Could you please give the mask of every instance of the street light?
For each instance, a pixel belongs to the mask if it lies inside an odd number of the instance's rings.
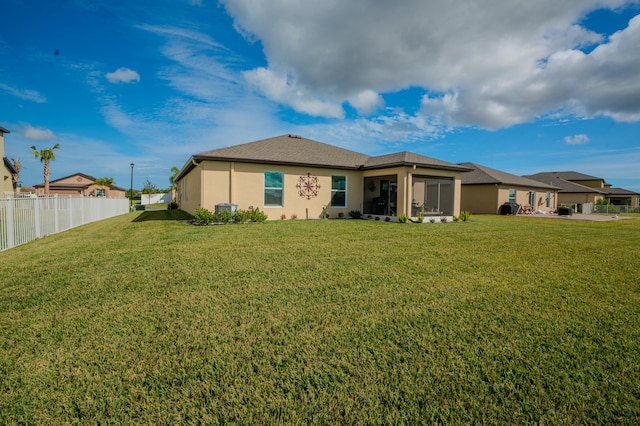
[[[132,163],[130,164],[131,170],[131,176],[130,195],[130,210],[132,210],[133,196],[133,175],[134,163]]]

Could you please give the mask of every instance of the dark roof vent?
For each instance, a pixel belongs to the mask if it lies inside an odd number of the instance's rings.
[[[299,135],[288,134],[289,139],[290,138],[301,139],[303,138]]]

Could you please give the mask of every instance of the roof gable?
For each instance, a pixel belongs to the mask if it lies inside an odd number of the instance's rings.
[[[545,172],[539,173],[530,176],[538,176],[543,177],[547,179],[552,178],[560,178],[569,181],[588,181],[599,180],[605,182],[602,178],[589,175],[573,171],[556,171],[552,172]]]
[[[495,169],[469,162],[460,164],[474,170],[462,174],[461,184],[466,185],[493,184],[508,185],[547,189],[558,189],[558,187],[535,180],[515,175]]]

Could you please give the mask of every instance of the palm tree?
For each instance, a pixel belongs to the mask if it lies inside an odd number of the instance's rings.
[[[171,166],[171,171],[170,182],[171,186],[170,187],[171,189],[175,189],[176,186],[175,179],[179,173],[180,171],[177,167],[173,166],[172,168]]]
[[[59,149],[59,144],[55,144],[53,147],[44,149],[38,151],[34,145],[30,147],[33,151],[33,153],[36,158],[40,157],[40,161],[44,164],[43,175],[44,173],[45,194],[49,194],[49,187],[50,169],[49,162],[55,159],[54,149]]]

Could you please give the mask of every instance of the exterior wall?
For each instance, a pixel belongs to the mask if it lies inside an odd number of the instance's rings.
[[[311,167],[225,162],[203,161],[202,166],[202,207],[214,212],[216,203],[229,203],[236,204],[239,209],[247,209],[251,207],[256,207],[265,212],[271,220],[278,219],[283,215],[289,218],[294,215],[301,219],[308,218],[312,219],[321,218],[325,206],[331,217],[338,217],[340,212],[346,216],[349,210],[361,210],[362,200],[362,178],[360,172],[348,170],[316,168]],[[283,207],[264,206],[264,173],[268,171],[283,173]],[[331,207],[331,176],[347,176],[347,206],[340,208]],[[318,178],[318,195],[309,199],[300,196],[297,185],[301,176],[309,174]]]
[[[579,184],[585,186],[592,188],[601,189],[605,187],[604,182],[603,180],[599,179],[595,180],[588,180],[572,181]]]
[[[489,184],[485,185],[462,185],[461,198],[461,209],[476,214],[494,214],[498,212],[499,206],[505,202],[505,201],[500,202],[499,193],[499,189],[493,184]],[[508,189],[507,191],[507,201],[508,199]]]
[[[193,214],[196,208],[202,207],[214,212],[216,204],[229,203],[237,205],[239,209],[259,208],[267,214],[270,220],[280,219],[282,215],[288,218],[295,214],[299,219],[310,219],[321,218],[325,208],[331,217],[347,216],[348,212],[352,210],[363,211],[365,192],[364,177],[395,176],[397,180],[397,215],[411,213],[412,189],[411,178],[413,173],[423,176],[454,178],[454,215],[460,215],[460,173],[446,171],[405,167],[363,171],[306,167],[217,161],[203,161],[178,182],[177,197],[181,209]],[[264,173],[268,171],[283,173],[283,207],[264,206]],[[347,176],[346,207],[331,207],[331,176]],[[300,178],[308,175],[318,178],[318,195],[309,199],[301,196],[297,187]]]
[[[598,199],[604,198],[603,194],[587,193],[560,193],[558,199],[559,205],[564,204],[570,205],[571,204],[577,204],[592,203],[595,205]]]
[[[177,193],[177,201],[181,209],[194,215],[195,209],[202,207],[202,195],[201,187],[202,165],[198,165],[178,182]]]
[[[515,202],[522,206],[530,205],[529,194],[532,191],[536,193],[535,197],[536,199],[535,203],[532,207],[536,210],[547,212],[551,212],[557,210],[558,195],[557,191],[550,191],[542,189],[514,186],[497,186],[494,184],[488,184],[484,185],[464,185],[462,189],[462,201],[463,209],[478,214],[497,214],[501,205],[509,201],[509,195],[510,189],[516,190],[516,197]],[[546,195],[548,191],[550,194],[550,200],[549,207],[546,206]]]

